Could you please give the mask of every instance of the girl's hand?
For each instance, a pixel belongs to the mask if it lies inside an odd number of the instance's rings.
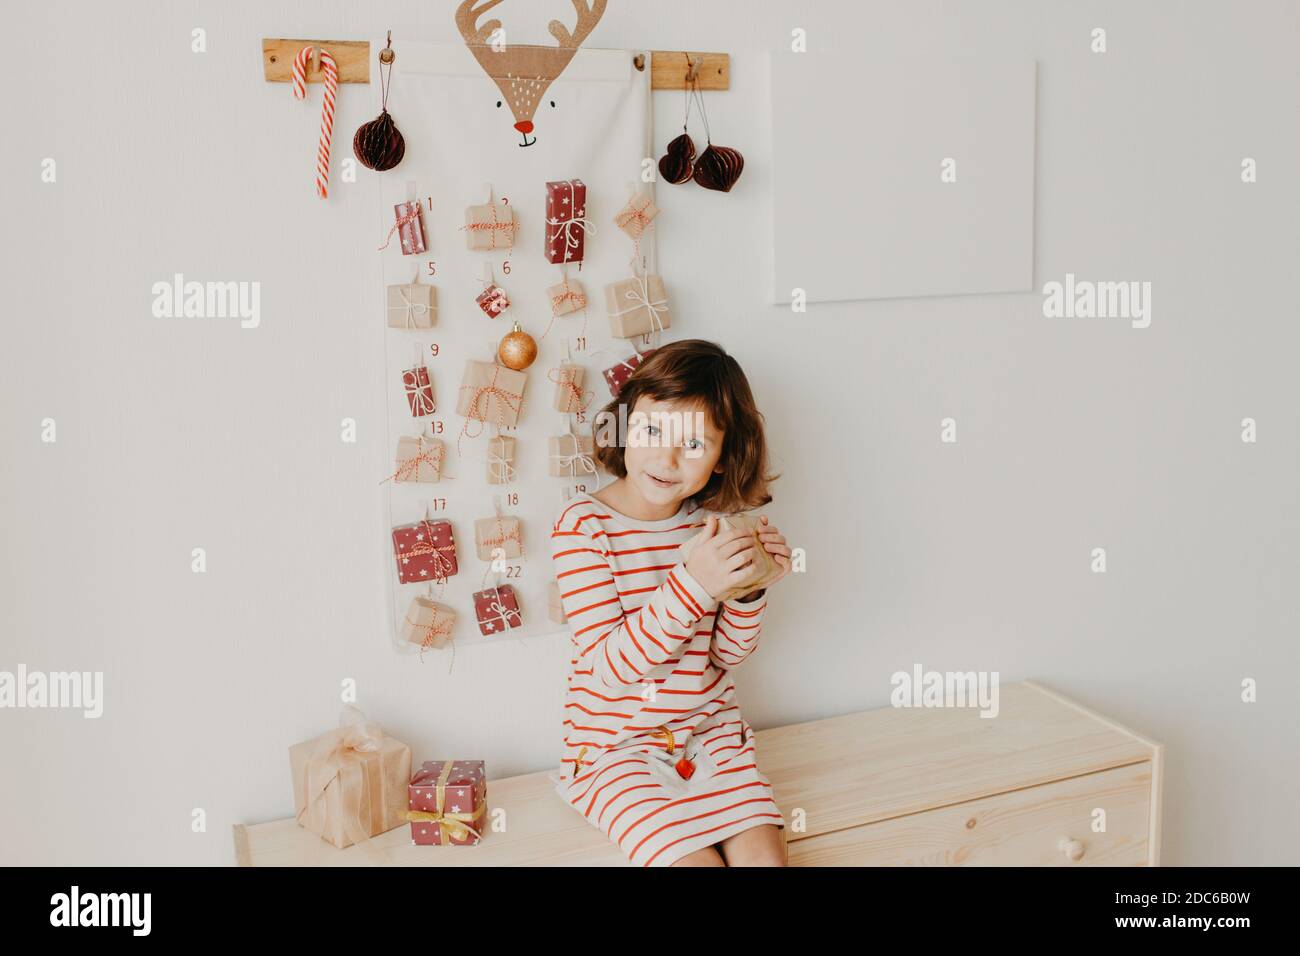
[[[765,550],[771,554],[781,570],[780,574],[769,582],[763,589],[741,596],[738,600],[743,603],[755,601],[765,593],[766,589],[784,578],[792,571],[792,550],[788,547],[785,537],[775,526],[771,526],[767,515],[760,515],[761,524],[757,534]]]
[[[777,564],[782,568],[781,574],[770,582],[768,586],[777,582],[791,573],[792,563],[792,550],[788,545],[785,536],[774,526],[770,524],[767,515],[760,515],[761,524],[758,532],[758,536],[765,550],[772,555]]]
[[[718,518],[710,514],[706,521],[702,536],[691,548],[686,563],[686,569],[712,597],[716,598],[740,585],[751,572],[750,566],[754,556],[754,540],[750,533],[742,529],[732,530],[720,529]]]

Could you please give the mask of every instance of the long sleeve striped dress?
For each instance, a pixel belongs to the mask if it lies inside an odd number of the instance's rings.
[[[560,796],[611,839],[634,864],[666,867],[685,855],[761,824],[785,826],[768,778],[758,769],[754,732],[741,715],[730,670],[748,658],[757,645],[768,596],[746,603],[714,600],[680,561],[679,547],[702,529],[708,513],[688,499],[674,517],[656,521],[633,520],[584,493],[570,500],[554,522],[551,538],[554,569],[572,636],[561,767],[550,775]],[[684,754],[696,767],[686,780],[675,767]]]

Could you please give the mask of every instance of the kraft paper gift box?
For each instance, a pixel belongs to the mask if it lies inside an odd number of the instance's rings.
[[[458,573],[458,565],[454,537],[450,520],[445,519],[435,520],[426,519],[419,522],[397,527],[392,530],[393,545],[399,583],[423,582],[444,580]]]
[[[514,465],[516,453],[516,438],[509,436],[495,436],[489,439],[487,455],[487,475],[489,484],[507,484],[513,482],[517,476],[517,470]]]
[[[782,569],[772,554],[766,550],[758,536],[758,532],[762,525],[757,514],[747,513],[719,516],[719,532],[726,530],[747,530],[753,537],[754,558],[750,573],[744,581],[718,598],[719,601],[730,600],[765,587],[781,574]],[[702,531],[682,545],[680,551],[680,560],[687,560],[691,550],[703,535]]]
[[[510,306],[510,302],[504,290],[494,284],[490,284],[476,297],[476,301],[484,313],[490,318],[496,318]]]
[[[522,410],[523,394],[527,379],[526,372],[507,368],[499,364],[471,359],[467,361],[458,396],[457,415],[503,427],[517,425]]]
[[[473,596],[477,620],[479,624],[481,633],[485,636],[507,632],[511,629],[523,626],[514,588],[508,584],[476,592]]]
[[[563,413],[581,413],[586,411],[595,394],[582,388],[585,376],[585,367],[568,362],[563,362],[556,368],[551,370],[547,377],[556,384],[553,399],[553,409]]]
[[[389,234],[389,241],[394,230],[399,234],[402,253],[406,255],[421,254],[426,251],[426,246],[421,202],[416,199],[394,205],[395,222]]]
[[[659,211],[648,196],[637,196],[630,200],[616,215],[614,221],[617,226],[633,239],[639,239]]]
[[[653,353],[656,349],[648,349],[642,352],[638,352],[611,368],[604,370],[603,375],[610,391],[612,397],[617,398],[622,388],[633,373],[643,360]]]
[[[578,477],[595,476],[597,472],[594,457],[594,438],[590,435],[579,436],[572,433],[548,437],[548,449],[549,475],[553,477]]]
[[[434,414],[436,410],[436,403],[427,366],[420,365],[402,372],[402,384],[413,417],[422,417]]]
[[[465,224],[463,228],[467,235],[467,247],[471,250],[481,251],[508,250],[512,249],[518,224],[515,220],[513,210],[507,203],[497,201],[484,204],[468,206],[465,211]]]
[[[546,182],[545,244],[544,248],[547,261],[553,263],[578,262],[584,259],[585,238],[589,225],[586,215],[586,185],[579,179]]]
[[[412,601],[404,618],[402,634],[404,640],[420,646],[422,650],[430,648],[441,648],[451,641],[453,628],[457,618],[456,612],[449,607],[424,597],[416,596]]]
[[[548,618],[553,622],[559,624],[566,623],[567,619],[564,611],[559,583],[553,581],[549,584],[548,593]]]
[[[445,445],[440,439],[422,436],[404,436],[399,438],[396,453],[394,480],[400,482],[417,482],[432,483],[440,481],[441,468],[445,458]]]
[[[501,548],[506,558],[519,557],[522,553],[522,525],[518,517],[497,515],[476,520],[474,528],[477,554],[480,559],[486,561],[493,560],[493,549]]]
[[[297,823],[341,849],[404,824],[411,764],[411,748],[395,738],[385,735],[377,725],[368,722],[353,708],[353,721],[319,737],[291,746],[289,752]]]
[[[611,334],[617,337],[630,338],[670,327],[670,317],[664,284],[660,276],[652,274],[644,277],[635,276],[620,280],[605,287],[606,304],[609,317]]]
[[[553,316],[562,316],[584,309],[587,304],[587,298],[580,282],[566,278],[559,283],[548,288],[547,293],[551,303],[552,312]]]
[[[436,289],[433,285],[416,282],[406,284],[388,285],[387,290],[387,327],[412,330],[429,329],[435,325],[437,316]]]
[[[481,760],[456,760],[452,761],[425,761],[411,778],[408,789],[409,810],[404,816],[410,821],[412,842],[418,845],[476,845],[486,833],[486,782],[485,762]]]

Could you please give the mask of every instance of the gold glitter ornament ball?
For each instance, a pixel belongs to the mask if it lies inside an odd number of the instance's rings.
[[[498,351],[498,357],[502,365],[515,370],[525,370],[537,359],[538,347],[532,336],[522,330],[521,326],[516,320],[511,331],[502,338]]]

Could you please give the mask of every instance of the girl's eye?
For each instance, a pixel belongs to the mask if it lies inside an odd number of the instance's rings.
[[[699,439],[694,438],[690,439],[688,444],[690,443],[694,443],[696,447],[702,447],[702,443]]]
[[[659,427],[652,424],[647,424],[646,428],[649,433],[658,435]]]

